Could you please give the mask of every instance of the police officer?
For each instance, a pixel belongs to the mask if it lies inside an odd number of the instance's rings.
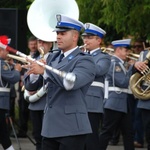
[[[111,60],[110,62],[110,57],[107,53],[103,53],[101,49],[100,50],[100,45],[104,36],[106,33],[104,30],[97,26],[91,23],[85,23],[85,30],[83,34],[82,33],[82,38],[85,45],[86,43],[86,49],[90,54],[92,56],[95,63],[96,71],[96,75],[94,80],[90,86],[86,95],[86,100],[88,112],[88,114],[92,129],[93,132],[87,136],[85,148],[87,150],[95,149],[93,150],[99,150],[99,135],[100,123],[102,123],[103,106],[104,94],[104,84],[106,73],[107,73],[110,66]]]
[[[10,108],[9,104],[10,94],[10,84],[14,84],[18,82],[20,78],[21,65],[19,64],[17,64],[13,67],[15,68],[11,70],[9,65],[5,61],[5,60],[7,57],[8,51],[4,50],[5,49],[0,48],[0,139],[2,146],[5,150],[14,150],[13,146],[12,145],[9,137],[9,133],[7,129],[6,118],[6,114],[9,108]]]
[[[144,127],[145,138],[147,143],[147,150],[150,150],[150,99],[146,100],[139,99],[137,107],[141,110],[142,115],[142,119]],[[134,66],[137,70],[141,72],[146,69],[147,69],[147,65],[144,61],[146,58],[147,53],[148,55],[149,50],[145,50],[141,52],[140,55],[140,59],[141,57],[140,61],[136,62],[134,65]],[[150,86],[148,84],[144,83],[143,84],[143,88],[147,88],[147,86]]]
[[[28,124],[30,117],[30,113],[28,108],[29,106],[29,104],[26,100],[25,102],[24,95],[24,89],[23,80],[22,82],[23,78],[23,77],[26,71],[27,70],[23,68],[21,72],[21,80],[20,80],[18,89],[19,93],[19,102],[18,100],[19,108],[19,129],[17,135],[17,137],[22,138],[26,138],[27,136],[28,128]],[[39,57],[40,54],[37,48],[37,38],[33,35],[29,37],[28,42],[29,55],[33,58],[35,59]]]
[[[131,39],[125,39],[123,40],[112,41],[112,45],[115,47],[114,54],[111,59],[111,65],[108,72],[107,77],[108,82],[109,80],[109,87],[107,88],[109,93],[108,92],[108,96],[106,92],[106,96],[104,104],[104,117],[102,129],[100,135],[100,150],[106,150],[108,143],[112,136],[115,129],[119,127],[121,129],[123,137],[124,147],[125,150],[132,150],[134,149],[133,140],[133,128],[131,116],[128,103],[127,101],[129,81],[132,71],[130,70],[127,71],[124,66],[124,62],[128,53],[127,51],[128,49],[127,48],[130,44]]]
[[[47,58],[47,65],[51,66],[61,71],[64,71],[68,74],[63,78],[52,71],[46,70],[44,72],[44,68],[40,66],[35,62],[31,62],[30,69],[28,74],[34,73],[35,74],[42,74],[44,73],[44,77],[48,83],[48,90],[46,100],[46,106],[44,112],[43,124],[42,128],[43,144],[43,150],[83,150],[86,137],[86,135],[92,132],[87,112],[85,100],[85,95],[89,86],[94,79],[95,75],[95,65],[93,61],[92,57],[85,54],[81,51],[77,45],[79,34],[83,27],[83,23],[77,20],[71,18],[64,15],[56,15],[57,19],[57,24],[56,28],[57,36],[57,43],[60,50],[59,52],[54,53]],[[31,82],[29,82],[29,78],[25,78],[25,82],[26,88],[32,85],[35,89],[40,86],[40,80],[31,84]]]

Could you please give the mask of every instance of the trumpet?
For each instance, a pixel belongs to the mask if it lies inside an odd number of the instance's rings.
[[[114,51],[114,49],[113,48],[101,47],[102,52],[108,53],[109,55],[113,55]]]
[[[131,54],[130,52],[127,56],[128,59],[135,60],[135,61],[139,59],[140,55],[139,54],[135,54],[131,52]],[[114,53],[114,49],[113,48],[101,47],[102,52],[105,52],[109,54],[109,55],[113,55]]]
[[[132,60],[138,61],[137,60],[139,59],[140,55],[139,54],[129,53],[127,57],[128,58]]]
[[[43,63],[34,59],[19,51],[18,51],[15,49],[11,47],[0,42],[0,47],[6,50],[22,57],[25,59],[27,58],[28,59],[31,61],[34,61],[39,65],[43,67],[48,70],[49,70],[63,78],[64,78],[69,81],[71,82],[75,82],[76,77],[75,76],[74,74],[65,72],[63,71],[61,71],[50,66],[46,65]],[[27,60],[26,61],[27,63]]]
[[[83,51],[86,52],[86,45],[88,44],[85,44],[78,47]]]
[[[9,54],[7,54],[7,57],[20,61],[23,63],[28,63],[26,60],[26,58],[20,57],[15,55]]]

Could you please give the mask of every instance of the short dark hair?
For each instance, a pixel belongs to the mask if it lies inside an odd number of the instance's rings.
[[[34,36],[30,36],[28,40],[28,42],[37,40],[38,39]]]

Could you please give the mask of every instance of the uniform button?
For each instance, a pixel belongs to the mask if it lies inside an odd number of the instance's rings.
[[[49,108],[52,108],[52,105],[49,105]]]

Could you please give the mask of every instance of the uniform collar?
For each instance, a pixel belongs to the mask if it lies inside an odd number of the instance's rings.
[[[50,53],[49,52],[44,55],[44,59],[46,60]]]
[[[124,64],[124,61],[122,59],[115,55],[112,55],[118,59]]]
[[[64,53],[64,57],[66,57],[70,54],[75,50],[76,50],[78,46],[76,46],[76,47],[65,52]],[[60,52],[63,53],[63,51]]]
[[[97,48],[95,49],[91,51],[90,50],[90,54],[94,54],[96,51],[100,49],[101,48]]]

